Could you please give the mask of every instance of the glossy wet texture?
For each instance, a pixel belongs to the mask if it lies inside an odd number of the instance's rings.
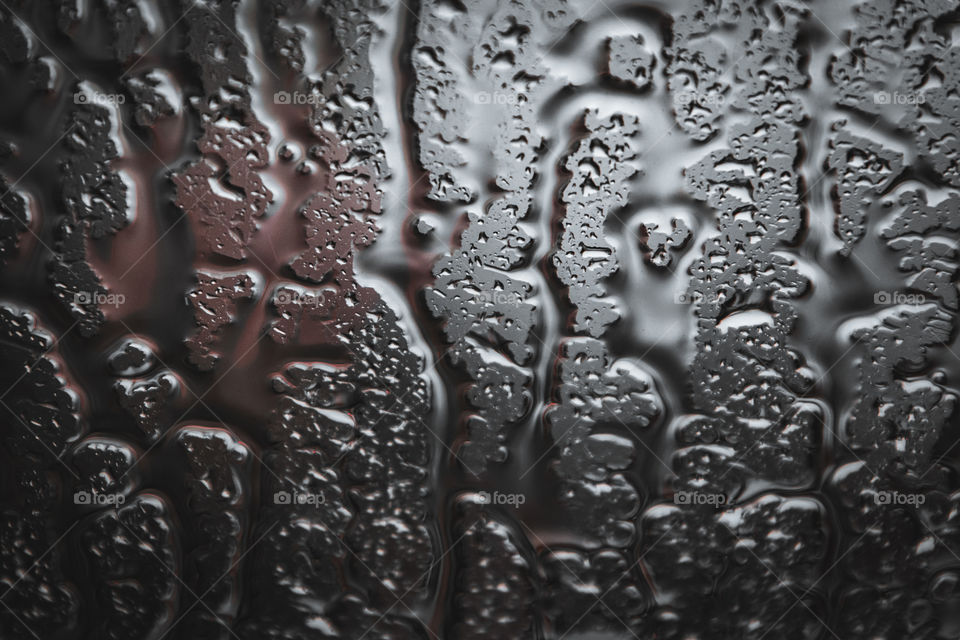
[[[490,639],[494,640],[945,639],[960,637],[960,438],[957,268],[960,198],[960,4],[947,0],[698,0],[645,2],[574,0],[4,0],[0,16],[0,640]]]

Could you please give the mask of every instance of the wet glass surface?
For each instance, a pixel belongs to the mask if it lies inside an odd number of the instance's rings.
[[[957,1],[660,0],[0,0],[0,640],[618,639],[960,639],[960,452],[957,252],[960,229],[960,14]]]

